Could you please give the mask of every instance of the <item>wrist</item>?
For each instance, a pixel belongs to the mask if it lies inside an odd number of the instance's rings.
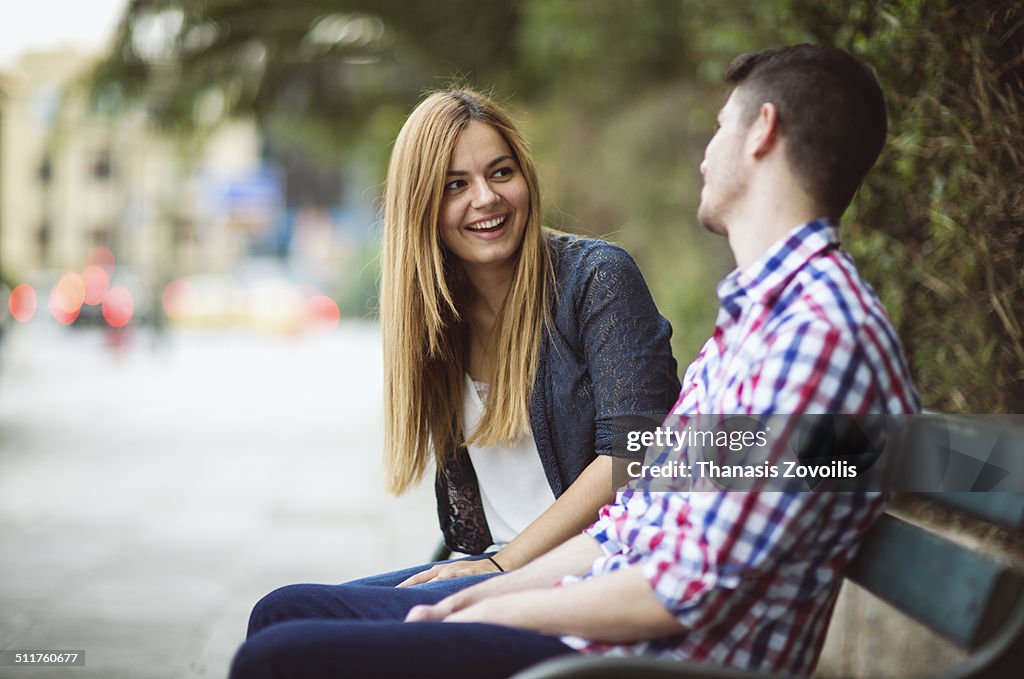
[[[523,560],[517,549],[510,545],[497,552],[488,555],[500,565],[504,572],[508,572],[519,569],[527,563],[530,559]]]

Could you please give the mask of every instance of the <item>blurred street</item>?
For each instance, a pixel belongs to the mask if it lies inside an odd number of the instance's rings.
[[[325,336],[281,337],[239,330],[172,332],[158,339],[138,330],[116,351],[101,330],[58,328],[54,323],[15,326],[0,345],[0,649],[85,649],[85,668],[0,669],[0,677],[133,679],[225,676],[231,655],[242,639],[250,606],[272,587],[295,582],[337,582],[427,559],[439,536],[430,483],[397,500],[383,492],[380,472],[382,399],[379,328],[373,323],[347,321]]]

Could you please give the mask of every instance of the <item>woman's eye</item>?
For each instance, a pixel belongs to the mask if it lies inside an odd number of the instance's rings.
[[[454,191],[464,186],[466,182],[464,180],[458,179],[459,180],[454,180],[445,184],[443,190],[447,192]]]
[[[510,177],[514,173],[514,169],[510,167],[504,167],[496,170],[492,175],[496,178],[505,178]]]

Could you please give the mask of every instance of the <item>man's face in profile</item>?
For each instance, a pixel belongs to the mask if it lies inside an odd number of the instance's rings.
[[[709,231],[726,236],[728,215],[736,203],[744,194],[747,184],[747,176],[742,152],[748,126],[743,121],[743,107],[738,100],[738,90],[734,90],[718,114],[715,132],[708,144],[700,168],[704,183],[697,215],[700,222]]]

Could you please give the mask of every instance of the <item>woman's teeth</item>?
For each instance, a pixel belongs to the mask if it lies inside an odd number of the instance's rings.
[[[492,230],[502,225],[506,221],[506,216],[501,216],[485,221],[469,225],[467,228],[473,231],[487,231]]]

